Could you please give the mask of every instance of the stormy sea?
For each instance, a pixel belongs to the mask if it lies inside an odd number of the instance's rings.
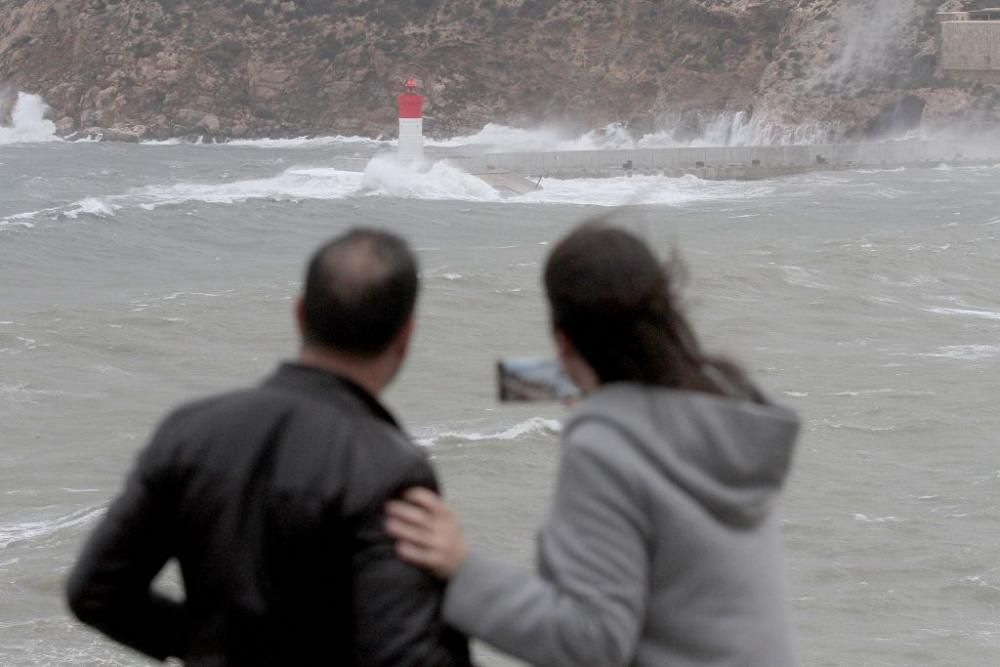
[[[502,405],[496,400],[495,361],[501,357],[552,354],[539,274],[549,246],[582,219],[605,216],[642,234],[665,256],[676,248],[686,263],[686,304],[708,347],[741,362],[773,396],[800,411],[806,424],[782,511],[799,647],[804,665],[1000,665],[1000,409],[1000,165],[835,171],[753,182],[717,182],[656,176],[541,181],[539,191],[507,198],[472,176],[441,163],[421,173],[378,157],[392,142],[348,137],[236,142],[220,145],[176,141],[138,144],[61,140],[27,99],[11,128],[0,128],[0,634],[0,665],[139,665],[147,662],[70,620],[61,597],[68,566],[161,415],[179,401],[255,382],[297,349],[291,311],[307,255],[322,241],[355,224],[388,227],[406,236],[419,253],[423,285],[412,357],[385,400],[433,459],[474,543],[529,567],[534,533],[551,493],[563,406],[555,404]],[[438,143],[455,147],[484,142],[556,148],[545,134],[493,126],[482,133]],[[345,156],[374,158],[363,173],[336,171],[330,160]],[[514,663],[477,646],[483,666]]]

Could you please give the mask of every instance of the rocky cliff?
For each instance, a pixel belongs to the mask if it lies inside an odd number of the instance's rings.
[[[0,83],[44,96],[62,133],[105,127],[122,136],[283,136],[309,134],[394,134],[396,97],[403,79],[415,75],[426,84],[428,130],[439,135],[460,134],[492,122],[523,126],[554,122],[585,129],[623,120],[640,133],[668,127],[681,139],[698,136],[718,114],[740,114],[743,123],[757,122],[786,138],[802,127],[848,138],[898,132],[920,123],[990,118],[997,98],[991,89],[953,81],[938,72],[936,13],[942,0],[446,0],[6,0],[0,6]]]

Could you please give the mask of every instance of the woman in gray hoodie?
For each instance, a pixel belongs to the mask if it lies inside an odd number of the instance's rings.
[[[799,422],[793,412],[768,402],[736,366],[704,354],[676,302],[670,274],[641,240],[621,228],[586,223],[560,242],[549,257],[544,275],[555,339],[563,366],[586,395],[563,428],[559,473],[553,504],[538,534],[538,573],[520,571],[467,546],[455,515],[434,493],[414,488],[387,507],[387,529],[398,538],[398,555],[448,579],[444,618],[459,629],[534,665],[575,667],[652,666],[734,666],[783,667],[795,664],[776,502],[790,465]]]

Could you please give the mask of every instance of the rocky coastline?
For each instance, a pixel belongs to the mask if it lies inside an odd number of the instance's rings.
[[[212,139],[329,135],[392,136],[396,130],[395,98],[401,82],[412,75],[424,81],[428,133],[446,137],[477,131],[490,122],[523,127],[551,124],[582,131],[620,121],[638,134],[668,129],[681,141],[704,135],[708,124],[737,114],[743,123],[758,123],[780,140],[807,126],[827,141],[898,136],[921,126],[992,125],[1000,115],[1000,88],[955,80],[940,72],[937,12],[949,4],[940,0],[863,0],[858,3],[815,0],[420,0],[404,3],[393,0],[218,0],[211,4],[182,0],[8,0],[0,6],[0,121],[12,90],[42,95],[61,135],[92,134],[123,141],[197,136]]]

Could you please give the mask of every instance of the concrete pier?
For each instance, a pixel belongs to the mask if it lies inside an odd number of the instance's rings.
[[[709,180],[756,180],[811,172],[861,168],[890,168],[902,166],[935,166],[943,162],[963,163],[1000,161],[1000,150],[985,145],[957,148],[953,142],[942,140],[908,140],[879,143],[832,144],[746,147],[683,147],[679,148],[528,152],[488,152],[441,150],[427,153],[428,160],[445,160],[466,172],[490,180],[491,176],[503,176],[503,181],[509,185],[519,177],[533,183],[544,177],[566,178],[603,177],[642,174],[657,174],[671,176],[690,174]],[[363,172],[367,158],[335,158],[333,166],[338,169]]]
[[[956,150],[951,142],[914,140],[880,143],[834,144],[752,147],[717,147],[545,152],[499,153],[453,157],[448,160],[470,173],[513,172],[529,178],[548,177],[593,177],[635,174],[661,174],[675,176],[691,174],[707,179],[726,180],[752,180],[807,172],[866,167],[889,167],[988,159],[989,155],[967,155]]]

